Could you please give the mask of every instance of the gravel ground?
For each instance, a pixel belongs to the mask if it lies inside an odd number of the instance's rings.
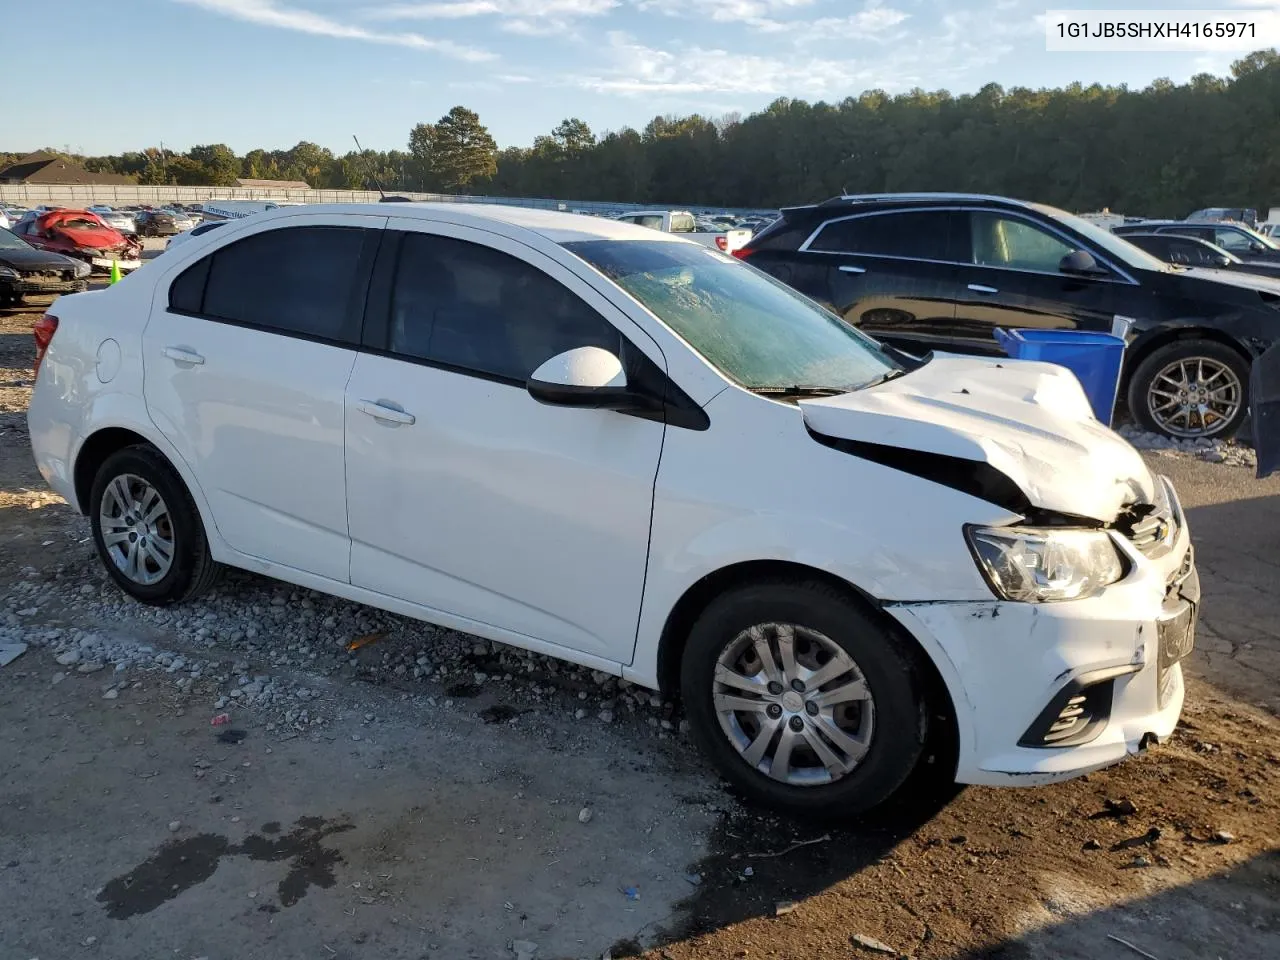
[[[112,588],[93,554],[87,523],[41,485],[31,463],[23,415],[29,393],[30,314],[0,314],[0,638],[27,650],[0,671],[0,879],[8,894],[0,928],[1,957],[275,957],[854,957],[894,956],[1116,959],[1137,956],[1122,940],[1161,959],[1280,956],[1279,727],[1270,714],[1279,641],[1266,632],[1280,608],[1238,550],[1250,530],[1264,542],[1280,533],[1280,485],[1246,486],[1245,470],[1197,462],[1209,448],[1159,453],[1184,490],[1203,557],[1215,655],[1230,659],[1239,676],[1199,658],[1194,669],[1221,688],[1194,680],[1183,723],[1172,743],[1112,770],[1053,788],[919,797],[859,826],[825,830],[744,809],[707,772],[684,738],[674,705],[612,677],[244,573],[230,573],[206,600],[168,611],[137,606]],[[1188,499],[1179,470],[1206,488]]]

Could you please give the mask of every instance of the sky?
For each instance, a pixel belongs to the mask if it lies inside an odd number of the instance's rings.
[[[4,0],[1,32],[9,52],[85,47],[90,55],[36,57],[8,81],[24,93],[6,98],[0,150],[16,151],[48,146],[94,155],[158,145],[183,151],[196,144],[225,143],[241,153],[256,147],[284,149],[306,139],[344,154],[356,134],[365,148],[405,149],[412,125],[436,120],[458,103],[477,111],[501,147],[526,146],[566,117],[579,116],[597,132],[644,125],[658,114],[749,114],[781,96],[833,102],[875,87],[894,93],[918,87],[970,93],[987,83],[1036,87],[1097,82],[1141,87],[1160,76],[1182,82],[1198,72],[1225,74],[1238,53],[1046,53],[1044,28],[1045,0],[599,0],[62,0],[40,4]],[[1052,8],[1206,8],[1206,0],[1057,1]],[[1280,0],[1228,0],[1218,7],[1275,7]]]

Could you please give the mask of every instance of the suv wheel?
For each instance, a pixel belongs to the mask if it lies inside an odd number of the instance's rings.
[[[1128,404],[1131,412],[1143,429],[1179,439],[1232,437],[1248,413],[1248,365],[1234,349],[1214,341],[1197,339],[1177,341],[1156,349],[1138,365],[1129,381]]]
[[[127,593],[144,604],[165,605],[190,599],[210,589],[219,568],[210,553],[200,517],[183,482],[165,458],[153,447],[139,445],[116,451],[99,468],[92,487],[89,507],[94,539],[99,555],[114,581]]]
[[[865,812],[885,800],[906,780],[919,759],[927,730],[925,698],[906,642],[839,591],[821,582],[771,581],[739,587],[712,601],[693,626],[682,660],[682,695],[694,738],[723,775],[750,799],[795,814],[839,817]]]

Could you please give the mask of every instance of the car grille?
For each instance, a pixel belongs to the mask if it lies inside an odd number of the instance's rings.
[[[1167,479],[1162,476],[1156,478],[1156,495],[1153,503],[1133,504],[1126,508],[1117,519],[1115,523],[1116,528],[1128,538],[1141,553],[1153,560],[1164,556],[1172,549],[1183,522],[1182,515]]]

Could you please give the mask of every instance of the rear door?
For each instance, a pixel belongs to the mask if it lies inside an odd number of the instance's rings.
[[[347,524],[344,449],[344,393],[356,356],[369,273],[386,218],[369,216],[305,215],[261,223],[181,270],[172,281],[160,284],[143,340],[146,406],[154,422],[187,461],[211,505],[213,522],[224,540],[240,553],[340,581],[349,581],[350,543]]]
[[[952,345],[957,283],[952,247],[958,215],[950,210],[921,209],[847,215],[826,221],[801,247],[801,257],[819,262],[826,281],[829,303],[837,313],[872,336],[914,353]]]
[[[1117,285],[1130,283],[1111,271],[1098,277],[1062,273],[1058,268],[1063,257],[1083,246],[1070,237],[1021,214],[1000,210],[970,210],[963,213],[965,229],[963,244],[968,264],[960,269],[960,289],[955,318],[955,348],[968,353],[1001,354],[993,336],[996,327],[1111,332],[1115,314]]]

